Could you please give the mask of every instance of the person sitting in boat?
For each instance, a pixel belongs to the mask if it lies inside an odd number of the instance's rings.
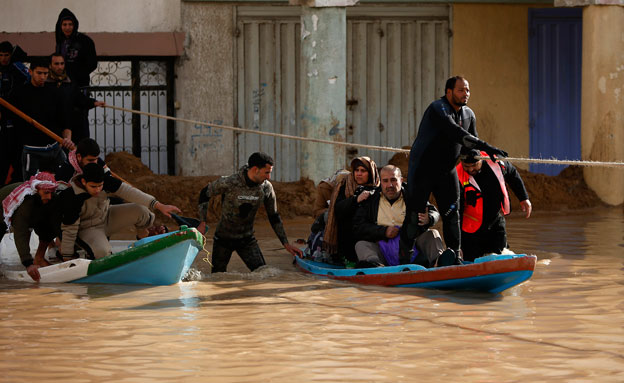
[[[286,250],[294,256],[302,256],[302,251],[289,243],[283,225],[282,221],[277,209],[275,192],[272,185],[269,181],[273,167],[273,159],[265,153],[256,152],[249,157],[247,165],[243,166],[238,172],[231,175],[222,177],[209,184],[200,191],[198,206],[199,217],[201,222],[198,228],[199,232],[205,232],[205,228],[209,202],[211,198],[221,196],[221,217],[215,231],[212,255],[212,273],[225,272],[233,251],[237,252],[248,268],[252,271],[266,264],[254,234],[254,219],[260,206],[264,205],[270,223],[275,233]]]
[[[402,174],[400,168],[393,165],[386,165],[380,170],[381,185],[368,199],[357,208],[354,218],[354,232],[359,240],[354,247],[359,261],[356,267],[393,266],[399,264],[399,242],[400,228],[406,213],[406,203],[404,197],[404,191],[407,185],[402,182]],[[435,207],[428,202],[426,212],[418,214],[419,224],[422,229],[421,233],[416,236],[415,247],[410,263],[416,263],[428,268],[433,267],[444,250],[439,231],[429,228],[439,220],[440,215]]]
[[[137,232],[137,237],[143,237],[147,235],[147,229],[154,223],[155,215],[149,209],[155,209],[169,217],[172,212],[181,212],[176,206],[163,204],[159,202],[152,196],[141,191],[114,177],[105,177],[104,169],[100,164],[90,163],[84,166],[82,174],[75,176],[70,183],[71,187],[61,192],[61,201],[63,214],[61,227],[62,233],[61,251],[64,261],[73,258],[75,253],[75,245],[79,246],[92,257],[100,258],[113,253],[107,237],[129,227],[134,227]],[[108,197],[111,193],[131,203],[116,205],[110,205]]]
[[[0,199],[2,203],[3,216],[0,225],[0,241],[10,226],[13,230],[16,249],[27,272],[33,280],[39,281],[40,277],[38,269],[50,265],[44,258],[46,249],[60,233],[60,224],[61,220],[59,200],[55,192],[58,185],[54,175],[49,172],[39,172],[26,182],[7,185],[0,189]],[[31,229],[39,236],[39,244],[33,260],[30,247]]]
[[[478,257],[491,253],[499,254],[508,246],[507,241],[504,215],[509,214],[510,210],[509,196],[506,182],[520,201],[520,206],[526,218],[530,217],[532,210],[531,202],[523,182],[516,168],[510,162],[498,160],[494,162],[489,158],[487,153],[474,149],[461,148],[460,162],[457,166],[457,170],[460,186],[461,247],[464,261],[472,261]]]
[[[355,253],[355,239],[353,231],[353,217],[358,205],[368,198],[379,184],[379,173],[375,162],[367,156],[353,158],[351,165],[351,172],[338,176],[332,191],[324,229],[322,246],[323,250],[339,263],[356,263],[358,259]]]

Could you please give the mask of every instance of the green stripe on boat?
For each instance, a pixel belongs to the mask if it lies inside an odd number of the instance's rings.
[[[139,246],[130,248],[126,250],[113,254],[109,256],[94,260],[88,265],[87,276],[89,276],[118,267],[118,266],[129,263],[148,256],[156,252],[168,248],[186,240],[193,240],[198,242],[201,248],[204,244],[204,238],[196,229],[189,229],[180,231],[144,244]]]

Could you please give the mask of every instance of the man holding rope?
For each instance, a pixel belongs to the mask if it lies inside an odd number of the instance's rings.
[[[11,144],[22,147],[22,179],[28,179],[36,173],[42,163],[47,162],[56,167],[65,161],[66,157],[63,148],[71,150],[75,147],[72,141],[72,132],[69,126],[69,112],[67,104],[54,87],[46,87],[45,83],[49,72],[49,61],[45,58],[32,60],[29,72],[32,80],[18,89],[9,96],[9,102],[30,117],[45,126],[50,130],[62,137],[61,145],[53,138],[21,119],[13,118],[20,134],[18,141]]]
[[[424,213],[430,196],[433,192],[443,221],[443,234],[446,246],[456,253],[457,263],[461,262],[460,258],[459,183],[455,167],[462,146],[483,150],[494,159],[496,154],[507,157],[507,153],[477,138],[476,119],[472,110],[466,106],[470,95],[469,82],[459,75],[446,80],[445,95],[432,103],[426,110],[421,121],[417,136],[411,148],[409,159],[407,211],[401,230],[400,263],[409,263],[414,240],[426,227],[419,224],[418,213]]]

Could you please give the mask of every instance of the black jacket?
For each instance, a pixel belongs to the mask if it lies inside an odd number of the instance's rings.
[[[346,198],[345,191],[346,185],[342,184],[335,202],[334,213],[337,219],[338,250],[338,254],[342,255],[348,260],[353,261],[357,261],[357,257],[355,250],[356,237],[353,230],[354,226],[354,216],[358,207],[357,199],[360,193],[365,190],[374,190],[374,187],[365,187],[361,186],[357,188],[353,196]]]
[[[382,193],[381,187],[377,187],[373,195],[359,205],[355,213],[353,220],[354,233],[357,240],[363,240],[372,242],[376,242],[382,240],[387,239],[385,234],[387,226],[377,225],[377,219],[380,201]],[[422,228],[424,230],[434,225],[438,222],[440,215],[435,207],[431,204],[427,202],[430,224]],[[402,192],[405,199],[407,184],[403,182],[402,187]]]
[[[456,165],[462,145],[466,144],[465,140],[467,136],[477,137],[476,124],[476,118],[472,110],[465,105],[456,112],[444,96],[429,105],[424,114],[420,124],[417,136],[411,148],[409,160],[409,173],[432,174],[446,173],[452,171]]]
[[[23,86],[13,91],[8,101],[17,108],[56,134],[62,137],[62,131],[66,129],[70,129],[69,123],[69,110],[63,98],[57,89],[45,86],[39,87],[35,87],[32,83],[28,83]],[[55,143],[56,141],[22,119],[16,116],[11,116],[12,120],[18,131],[21,141],[24,145],[39,146],[44,146]]]
[[[72,12],[65,7],[60,13],[57,21],[55,30],[56,40],[56,53],[62,54],[65,59],[67,73],[72,80],[77,83],[78,87],[84,87],[89,86],[90,82],[89,74],[97,68],[97,57],[94,43],[92,39],[86,35],[78,32],[79,24],[78,20]],[[74,29],[72,35],[66,39],[61,29],[62,21],[68,19],[72,20],[74,24]]]

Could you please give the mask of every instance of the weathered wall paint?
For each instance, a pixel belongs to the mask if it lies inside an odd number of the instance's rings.
[[[470,83],[471,97],[468,105],[474,110],[477,120],[477,130],[481,138],[496,146],[505,149],[512,157],[527,157],[529,153],[528,54],[528,9],[532,5],[464,4],[453,4],[453,41],[451,75],[464,75]],[[516,164],[520,167],[527,168],[527,164]]]
[[[181,1],[163,0],[118,0],[96,1],[74,0],[2,0],[0,15],[0,30],[7,32],[30,32],[53,31],[60,11],[64,8],[68,8],[75,14],[79,21],[79,30],[85,32],[166,32],[179,31],[181,27],[181,19],[180,15]]]
[[[179,108],[176,112],[177,117],[223,125],[233,126],[234,107],[233,18],[233,7],[229,5],[202,3],[182,2],[182,17],[184,21],[183,29],[187,34],[185,53],[177,62],[176,98]],[[176,147],[176,175],[201,175],[214,174],[223,175],[234,172],[234,159],[233,136],[231,131],[211,127],[197,126],[179,121],[176,125],[178,143]]]
[[[302,84],[302,126],[305,136],[335,141],[345,141],[346,105],[346,35],[346,10],[342,8],[314,8],[302,7],[302,61],[301,59],[302,71],[306,84]],[[345,147],[305,142],[302,146],[302,176],[317,182],[343,167],[345,162]]]
[[[587,6],[583,12],[583,20],[582,121],[582,156],[583,160],[604,161],[624,161],[624,6]],[[585,180],[603,201],[613,205],[624,204],[624,169],[586,168],[584,172]]]

